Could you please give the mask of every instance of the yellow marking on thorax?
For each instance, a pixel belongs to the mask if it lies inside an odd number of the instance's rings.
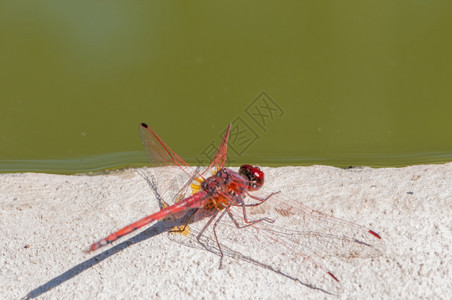
[[[181,234],[185,236],[189,235],[191,231],[189,227],[190,226],[183,225],[179,225],[181,226],[175,226],[169,231],[177,234]],[[190,187],[192,191],[192,195],[193,195],[201,190],[201,186],[204,179],[201,177],[196,177],[190,185]],[[212,209],[216,208],[219,209],[223,209],[223,207],[219,208],[217,204],[215,203],[216,204],[209,203],[211,204],[207,204],[207,206],[212,206],[207,209]],[[221,168],[217,168],[212,171],[212,176],[214,176],[220,169]],[[162,209],[163,209],[169,206],[166,202],[162,202]],[[184,195],[181,195],[180,199],[177,199],[176,202],[177,203],[184,199]]]
[[[201,189],[201,185],[204,180],[202,177],[198,177],[194,179],[190,186],[192,190],[192,195],[200,191]]]

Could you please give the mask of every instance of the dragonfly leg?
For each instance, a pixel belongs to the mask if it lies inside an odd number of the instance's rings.
[[[216,242],[220,253],[220,258],[219,269],[223,268],[222,267],[222,262],[224,255],[216,233],[216,228],[218,224],[224,216],[226,212],[228,212],[230,213],[228,208],[226,208],[226,210],[222,212],[220,216],[218,217],[213,226],[213,231]]]
[[[276,194],[280,193],[279,190],[278,192],[274,192],[264,198],[258,197],[247,193],[248,196],[254,199],[260,201],[257,203],[248,204],[244,203],[242,199],[239,199],[239,201],[235,201],[236,203],[240,203],[240,204],[242,208],[243,216],[244,220],[247,225],[241,226],[239,225],[230,212],[228,213],[231,219],[237,228],[243,228],[254,224],[263,221],[270,223],[274,223],[275,220],[268,218],[262,218],[257,220],[253,220],[253,221],[248,220],[246,212],[246,207],[253,207],[261,205],[271,197]]]
[[[266,217],[256,220],[248,220],[246,213],[246,207],[244,203],[241,204],[242,208],[245,225],[240,225],[234,217],[229,208],[226,208],[227,212],[229,216],[236,228],[240,229],[248,227],[260,222],[264,221],[269,223],[273,223],[274,221],[273,219],[267,218]]]
[[[205,243],[201,241],[201,237],[202,237],[205,231],[210,225],[217,216],[219,211],[215,211],[215,212],[212,216],[204,226],[196,237],[198,242],[199,243],[207,250],[211,252],[213,252]],[[220,260],[219,268],[223,267],[222,266],[223,252],[219,243],[216,232],[216,227],[219,221],[224,216],[225,212],[226,211],[224,211],[213,225],[213,231],[217,245],[219,250]]]
[[[267,197],[263,198],[256,196],[253,195],[247,192],[247,196],[260,202],[257,203],[249,204],[245,204],[245,206],[256,206],[260,205],[266,201],[274,195],[275,195],[281,192],[279,191],[277,192],[273,192],[269,195]]]

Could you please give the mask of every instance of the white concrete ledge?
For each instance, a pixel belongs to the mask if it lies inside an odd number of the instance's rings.
[[[155,230],[141,230],[91,254],[84,253],[91,243],[119,228],[160,209],[148,184],[136,170],[125,170],[103,175],[68,176],[26,173],[0,175],[0,229],[1,236],[0,275],[0,294],[2,299],[18,299],[24,297],[48,299],[108,299],[112,298],[169,299],[185,298],[202,299],[275,299],[337,298],[352,299],[417,299],[422,298],[437,299],[449,297],[452,285],[452,163],[437,165],[422,165],[400,168],[373,169],[369,168],[340,169],[326,166],[265,168],[267,189],[277,191],[289,198],[336,217],[371,228],[380,234],[386,245],[383,255],[369,258],[325,257],[325,264],[342,283],[343,292],[338,298],[307,287],[272,271],[241,260],[225,259],[223,268],[218,270],[218,256],[204,250],[186,247],[167,238],[167,233],[156,234]]]

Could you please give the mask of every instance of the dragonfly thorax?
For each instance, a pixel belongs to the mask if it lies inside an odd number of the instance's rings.
[[[202,182],[201,188],[210,194],[221,194],[223,193],[235,195],[241,194],[247,189],[247,185],[241,176],[235,172],[231,170],[225,168],[221,168],[216,174],[208,178]]]

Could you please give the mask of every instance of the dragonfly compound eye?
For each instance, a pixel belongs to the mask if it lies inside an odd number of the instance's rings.
[[[251,190],[255,190],[259,189],[263,186],[264,180],[264,173],[258,168],[260,167],[256,167],[249,165],[242,165],[239,170],[239,174],[247,180],[249,189]]]

